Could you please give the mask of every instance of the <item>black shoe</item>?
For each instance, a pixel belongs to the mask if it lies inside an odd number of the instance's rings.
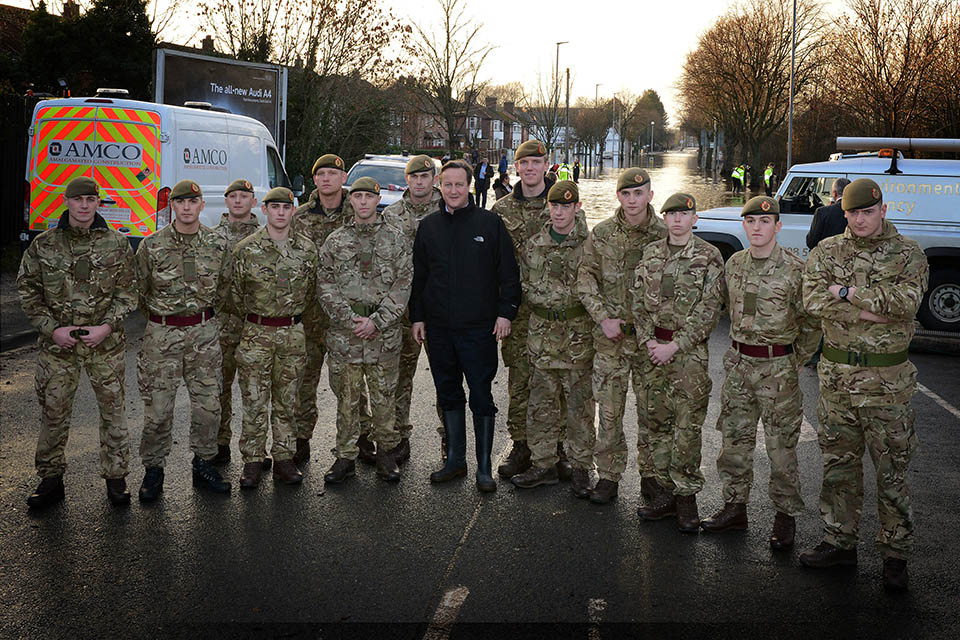
[[[511,478],[511,483],[517,487],[523,489],[528,489],[543,485],[556,485],[559,481],[557,466],[552,464],[550,467],[542,468],[532,466],[523,473],[516,475]]]
[[[336,484],[341,483],[351,477],[355,476],[355,461],[343,458],[337,458],[329,470],[324,476],[324,483]]]
[[[30,509],[41,509],[52,505],[64,499],[64,486],[62,476],[56,476],[43,478],[35,491],[28,497],[27,502]]]
[[[818,546],[813,549],[802,552],[799,557],[799,561],[805,566],[813,568],[825,568],[837,566],[853,566],[857,564],[857,549],[845,550],[826,542],[821,542]]]
[[[907,564],[906,560],[894,557],[885,557],[883,564],[883,573],[884,589],[891,591],[905,591],[908,587],[908,581]]]
[[[466,475],[467,469],[465,457],[466,440],[465,429],[465,409],[442,412],[446,434],[446,459],[443,467],[430,475],[430,483],[443,483]]]
[[[359,437],[357,443],[359,450],[358,458],[361,462],[372,465],[376,464],[377,457],[376,444],[369,439],[368,434],[363,433]]]
[[[211,461],[211,463],[219,466],[228,463],[231,457],[230,445],[218,444],[218,453]]]
[[[296,438],[296,450],[292,459],[295,465],[300,465],[310,460],[310,456],[311,452],[310,447],[310,440],[303,438]]]
[[[115,506],[120,506],[130,504],[131,498],[124,477],[117,479],[106,479],[107,496],[110,502]]]
[[[721,532],[731,530],[745,530],[748,526],[748,522],[746,508],[746,504],[742,503],[726,503],[721,510],[705,519],[699,524],[705,531],[712,532]]]
[[[473,418],[475,434],[476,454],[477,461],[476,484],[478,491],[485,493],[491,493],[496,491],[497,485],[492,475],[492,464],[491,459],[495,425],[495,416],[478,416],[474,415]]]
[[[559,442],[557,444],[557,452],[559,459],[555,466],[558,474],[558,479],[564,481],[570,481],[572,478],[573,467],[566,455],[563,444]]]
[[[696,494],[692,495],[676,496],[676,505],[678,528],[683,533],[698,533],[700,526]]]
[[[152,502],[156,500],[163,491],[164,471],[163,467],[147,467],[145,475],[138,493],[138,498],[140,502]]]
[[[650,504],[638,508],[638,514],[642,519],[650,521],[660,520],[669,516],[676,515],[677,511],[676,499],[670,491],[662,490]]]
[[[589,498],[592,487],[590,485],[591,481],[590,474],[587,470],[577,468],[573,468],[571,482],[571,492],[578,498],[584,499]]]
[[[778,511],[775,515],[774,523],[769,541],[771,548],[776,551],[787,550],[793,547],[795,539],[795,534],[796,526],[794,517]]]
[[[219,472],[210,462],[195,455],[192,463],[193,469],[193,483],[195,487],[206,488],[216,493],[229,494],[231,489],[231,482],[223,480]]]
[[[531,465],[531,452],[525,440],[513,441],[513,447],[505,462],[498,467],[498,474],[503,478],[508,479],[527,470]]]
[[[398,465],[401,465],[409,460],[411,451],[410,449],[409,438],[401,438],[401,442],[388,453],[395,459]]]
[[[663,489],[659,482],[653,477],[641,477],[641,496],[651,503],[663,490]]]
[[[597,504],[607,504],[616,499],[618,494],[618,483],[605,479],[600,479],[595,487],[590,493],[589,498],[592,503]]]
[[[393,450],[387,451],[378,446],[378,450],[376,468],[376,475],[383,480],[390,482],[394,482],[399,481],[401,475],[398,463],[392,454]]]

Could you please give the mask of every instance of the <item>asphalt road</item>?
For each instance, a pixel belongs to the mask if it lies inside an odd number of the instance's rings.
[[[150,637],[497,638],[782,637],[958,638],[960,590],[956,510],[960,500],[960,358],[914,353],[924,391],[914,398],[921,448],[909,472],[918,532],[909,593],[891,596],[883,591],[873,539],[878,527],[873,472],[868,461],[859,566],[848,570],[815,571],[799,567],[797,553],[821,541],[817,504],[822,462],[815,438],[816,376],[807,368],[802,375],[806,419],[799,449],[806,512],[798,521],[798,548],[775,556],[766,545],[773,514],[765,489],[769,471],[760,441],[748,532],[681,536],[673,521],[642,523],[636,515],[640,483],[635,468],[628,469],[616,504],[600,507],[572,497],[567,484],[521,492],[501,481],[497,494],[481,498],[474,488],[472,442],[468,447],[469,477],[444,486],[430,486],[427,475],[440,463],[433,390],[425,356],[415,382],[413,455],[398,485],[378,481],[371,467],[359,466],[357,478],[343,487],[326,488],[321,477],[332,461],[334,397],[322,380],[320,423],[302,487],[275,486],[268,474],[257,491],[241,493],[236,487],[241,465],[238,453],[225,471],[236,486],[229,497],[197,492],[190,483],[186,393],[181,389],[163,499],[151,506],[110,507],[98,471],[95,400],[87,381],[81,383],[68,447],[67,501],[43,513],[28,513],[24,500],[36,483],[32,464],[39,415],[33,385],[36,348],[28,345],[0,355],[0,638]],[[722,506],[714,460],[721,440],[715,429],[727,326],[721,325],[710,340],[714,390],[704,433],[703,468],[708,480],[700,499],[701,517]],[[129,422],[134,453],[139,443],[143,406],[134,380],[143,319],[133,316],[127,369]],[[511,445],[504,426],[506,370],[501,368],[494,387],[500,410],[494,452],[502,459]],[[128,481],[134,496],[144,473],[135,456]],[[636,442],[635,412],[628,402],[627,440]]]

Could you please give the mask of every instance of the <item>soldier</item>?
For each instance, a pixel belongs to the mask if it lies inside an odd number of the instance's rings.
[[[231,425],[233,413],[232,388],[237,368],[235,353],[244,325],[244,317],[224,311],[220,319],[220,341],[222,357],[222,366],[223,388],[220,400],[221,406],[221,421],[217,439],[218,451],[213,464],[224,464],[230,461],[230,443],[232,435]],[[213,230],[222,235],[226,241],[227,251],[231,252],[240,240],[256,232],[260,224],[251,210],[256,203],[252,182],[239,178],[229,185],[224,194],[228,211],[222,214],[220,222]]]
[[[661,208],[669,237],[651,244],[645,249],[633,291],[638,343],[644,344],[654,367],[647,379],[648,389],[647,406],[652,458],[661,490],[651,503],[637,510],[642,519],[657,520],[676,513],[680,532],[691,533],[699,530],[696,495],[702,488],[704,478],[700,470],[702,425],[705,418],[712,384],[708,370],[708,337],[717,323],[722,302],[723,261],[718,249],[691,233],[697,219],[695,199],[688,194],[678,193],[669,197]]]
[[[295,451],[295,438],[293,418],[298,390],[306,360],[304,332],[301,319],[308,300],[314,296],[318,261],[317,247],[307,236],[290,234],[290,223],[295,209],[292,191],[278,186],[266,194],[261,208],[267,219],[267,226],[238,243],[233,255],[234,264],[231,288],[231,304],[238,316],[244,319],[243,332],[236,354],[243,400],[243,425],[240,446],[244,464],[240,482],[241,488],[256,488],[264,461],[268,422],[272,429],[273,478],[285,484],[299,484],[303,478],[292,459]]]
[[[222,361],[219,342],[219,324],[214,315],[221,307],[229,281],[230,258],[224,237],[199,222],[199,215],[204,205],[200,185],[190,180],[181,180],[170,192],[170,203],[176,217],[172,223],[142,241],[136,253],[136,265],[141,307],[148,320],[137,364],[139,389],[144,402],[144,421],[140,453],[146,472],[139,493],[140,502],[155,501],[163,491],[164,464],[171,447],[175,400],[180,379],[187,385],[191,404],[190,446],[193,453],[193,483],[220,493],[229,493],[231,486],[210,463],[217,453],[216,440],[220,422],[220,395],[222,388]]]
[[[344,185],[346,180],[345,162],[336,154],[324,154],[313,164],[312,173],[316,188],[310,195],[308,201],[297,209],[291,227],[291,234],[306,234],[319,249],[332,231],[354,218]],[[317,401],[317,389],[326,352],[325,335],[329,320],[315,297],[305,310],[303,321],[306,340],[307,361],[298,395],[296,414],[296,451],[293,461],[299,465],[310,460],[310,441],[318,418]],[[360,448],[360,460],[370,463],[375,462],[375,449],[363,430],[357,444]],[[365,393],[361,398],[361,415],[364,422],[368,419],[367,399]]]
[[[431,157],[418,154],[410,159],[405,168],[405,179],[408,186],[400,199],[383,210],[384,220],[400,229],[406,238],[411,252],[417,229],[421,220],[427,215],[438,210],[441,197],[440,191],[436,186],[436,165]],[[395,403],[396,426],[401,438],[398,448],[392,452],[398,464],[403,464],[410,456],[409,440],[412,430],[410,415],[413,382],[420,354],[421,346],[412,336],[409,314],[406,310],[402,318],[402,346],[400,355],[399,374]],[[442,423],[442,415],[438,409],[440,417],[438,432],[441,437],[441,456],[445,455],[444,433]]]
[[[618,484],[626,467],[628,449],[623,432],[623,417],[628,385],[632,382],[636,399],[638,420],[638,460],[642,495],[652,500],[660,491],[649,449],[646,414],[647,406],[644,376],[652,367],[638,340],[629,291],[634,283],[634,274],[645,247],[650,243],[666,237],[666,228],[650,204],[653,194],[649,176],[643,169],[629,168],[621,174],[617,183],[617,197],[620,203],[614,215],[596,225],[584,245],[582,262],[578,272],[577,289],[580,299],[595,323],[593,330],[595,352],[592,377],[593,393],[600,410],[599,427],[595,451],[599,480],[590,497],[597,504],[606,504],[618,496]]]
[[[576,293],[577,270],[581,260],[587,232],[585,223],[578,225],[577,213],[580,209],[578,187],[571,181],[560,181],[551,187],[548,194],[550,221],[540,232],[527,240],[522,262],[523,288],[530,311],[527,347],[532,365],[527,422],[527,434],[533,466],[510,480],[518,488],[530,488],[559,482],[557,444],[561,436],[559,426],[565,423],[572,466],[572,491],[576,497],[589,497],[594,445],[596,440],[595,407],[591,386],[591,375],[594,350],[592,331],[593,322]],[[566,398],[566,416],[561,416],[562,398]]]
[[[732,344],[724,359],[726,374],[721,397],[721,411],[717,426],[723,437],[723,445],[716,463],[723,486],[724,508],[700,523],[705,531],[744,530],[748,524],[746,508],[753,479],[753,452],[756,445],[758,419],[762,419],[766,451],[770,461],[769,496],[776,510],[770,544],[775,551],[793,547],[795,532],[795,517],[803,511],[796,452],[803,416],[797,370],[816,349],[821,335],[816,320],[803,310],[801,284],[803,260],[777,244],[777,234],[781,228],[778,203],[772,197],[758,196],[749,200],[742,210],[744,232],[750,244],[748,249],[736,253],[726,262],[725,277]]]
[[[911,400],[917,389],[916,369],[908,358],[908,349],[915,330],[915,316],[928,282],[928,261],[916,241],[901,236],[893,224],[885,220],[886,209],[879,186],[868,178],[857,179],[845,188],[841,200],[848,226],[843,234],[822,240],[809,256],[803,273],[803,297],[806,310],[821,319],[824,335],[823,356],[819,364],[820,396],[818,407],[819,441],[823,454],[824,467],[820,506],[825,535],[822,544],[799,555],[803,565],[816,568],[856,564],[858,532],[863,496],[862,460],[865,444],[875,465],[880,526],[876,542],[884,559],[883,576],[885,587],[896,591],[908,588],[907,559],[913,548],[913,522],[906,473],[917,444]]]
[[[522,258],[527,239],[540,232],[549,219],[548,191],[555,181],[546,179],[544,175],[546,167],[546,146],[539,141],[532,139],[520,144],[515,155],[515,164],[520,180],[511,193],[495,203],[490,210],[501,217],[511,237],[518,263]],[[529,396],[530,360],[527,350],[527,329],[529,322],[529,311],[522,303],[511,332],[502,342],[501,351],[504,364],[508,367],[508,398],[507,427],[514,445],[506,461],[497,468],[500,477],[509,478],[528,469],[531,464],[531,453],[527,442],[526,423]],[[561,442],[557,442],[559,476],[566,481],[571,478],[571,468]]]
[[[380,186],[373,178],[365,177],[356,180],[350,189],[349,197],[354,218],[330,235],[320,250],[318,291],[323,308],[330,321],[325,340],[330,356],[328,361],[330,384],[337,398],[337,417],[336,460],[324,478],[327,483],[340,483],[355,474],[355,461],[359,453],[357,442],[359,437],[361,391],[366,381],[372,403],[372,428],[376,443],[377,476],[388,481],[399,481],[400,471],[392,452],[400,443],[399,433],[394,429],[396,388],[398,376],[402,326],[400,321],[409,300],[412,277],[411,248],[399,230],[385,223],[377,208],[380,198]]]
[[[136,307],[137,299],[133,253],[126,237],[111,229],[97,211],[100,201],[98,184],[89,177],[79,177],[69,182],[62,197],[66,207],[57,224],[37,237],[24,252],[17,280],[22,309],[40,334],[36,387],[42,419],[34,463],[42,482],[27,501],[30,508],[44,508],[64,498],[65,447],[67,442],[74,397],[82,370],[86,370],[98,402],[100,418],[100,463],[109,501],[116,506],[130,503],[125,478],[128,472],[129,452],[124,402],[125,356],[124,317]]]

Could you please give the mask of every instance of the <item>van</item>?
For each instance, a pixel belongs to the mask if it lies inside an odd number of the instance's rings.
[[[904,157],[904,152],[916,150],[960,153],[960,139],[837,138],[837,150],[876,151],[872,153],[850,156],[836,155],[831,161],[796,165],[790,168],[775,196],[780,204],[782,229],[778,236],[778,243],[803,258],[807,256],[806,238],[815,209],[830,202],[830,193],[835,179],[842,177],[852,180],[863,177],[871,178],[880,186],[887,209],[886,218],[894,224],[900,233],[917,241],[926,254],[930,267],[929,287],[918,313],[918,319],[926,329],[960,333],[960,160],[913,159]],[[701,212],[694,233],[717,247],[725,259],[749,245],[742,227],[739,207],[722,207]]]
[[[205,207],[200,217],[202,224],[213,227],[226,209],[223,193],[232,181],[241,177],[252,182],[258,201],[274,186],[291,186],[270,131],[256,119],[212,109],[208,103],[193,103],[183,107],[102,96],[93,97],[45,100],[35,106],[29,131],[24,216],[29,238],[55,226],[63,210],[62,195],[67,182],[79,176],[92,177],[101,186],[102,202],[98,211],[111,227],[128,236],[134,245],[172,221],[168,197],[173,186],[182,179],[195,180],[204,192]],[[264,218],[257,206],[255,211],[262,224]]]

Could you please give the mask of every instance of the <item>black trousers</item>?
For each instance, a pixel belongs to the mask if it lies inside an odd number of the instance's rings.
[[[487,194],[489,187],[489,181],[485,179],[483,180],[477,180],[475,183],[475,201],[477,205],[482,208],[486,208],[487,198]]]
[[[426,324],[427,341],[429,345],[428,357],[437,393],[438,404],[443,411],[462,410],[467,403],[462,383],[465,377],[470,392],[469,401],[471,412],[477,416],[494,416],[497,411],[492,394],[491,386],[498,367],[497,342],[492,332],[493,327],[485,329],[449,329]]]

